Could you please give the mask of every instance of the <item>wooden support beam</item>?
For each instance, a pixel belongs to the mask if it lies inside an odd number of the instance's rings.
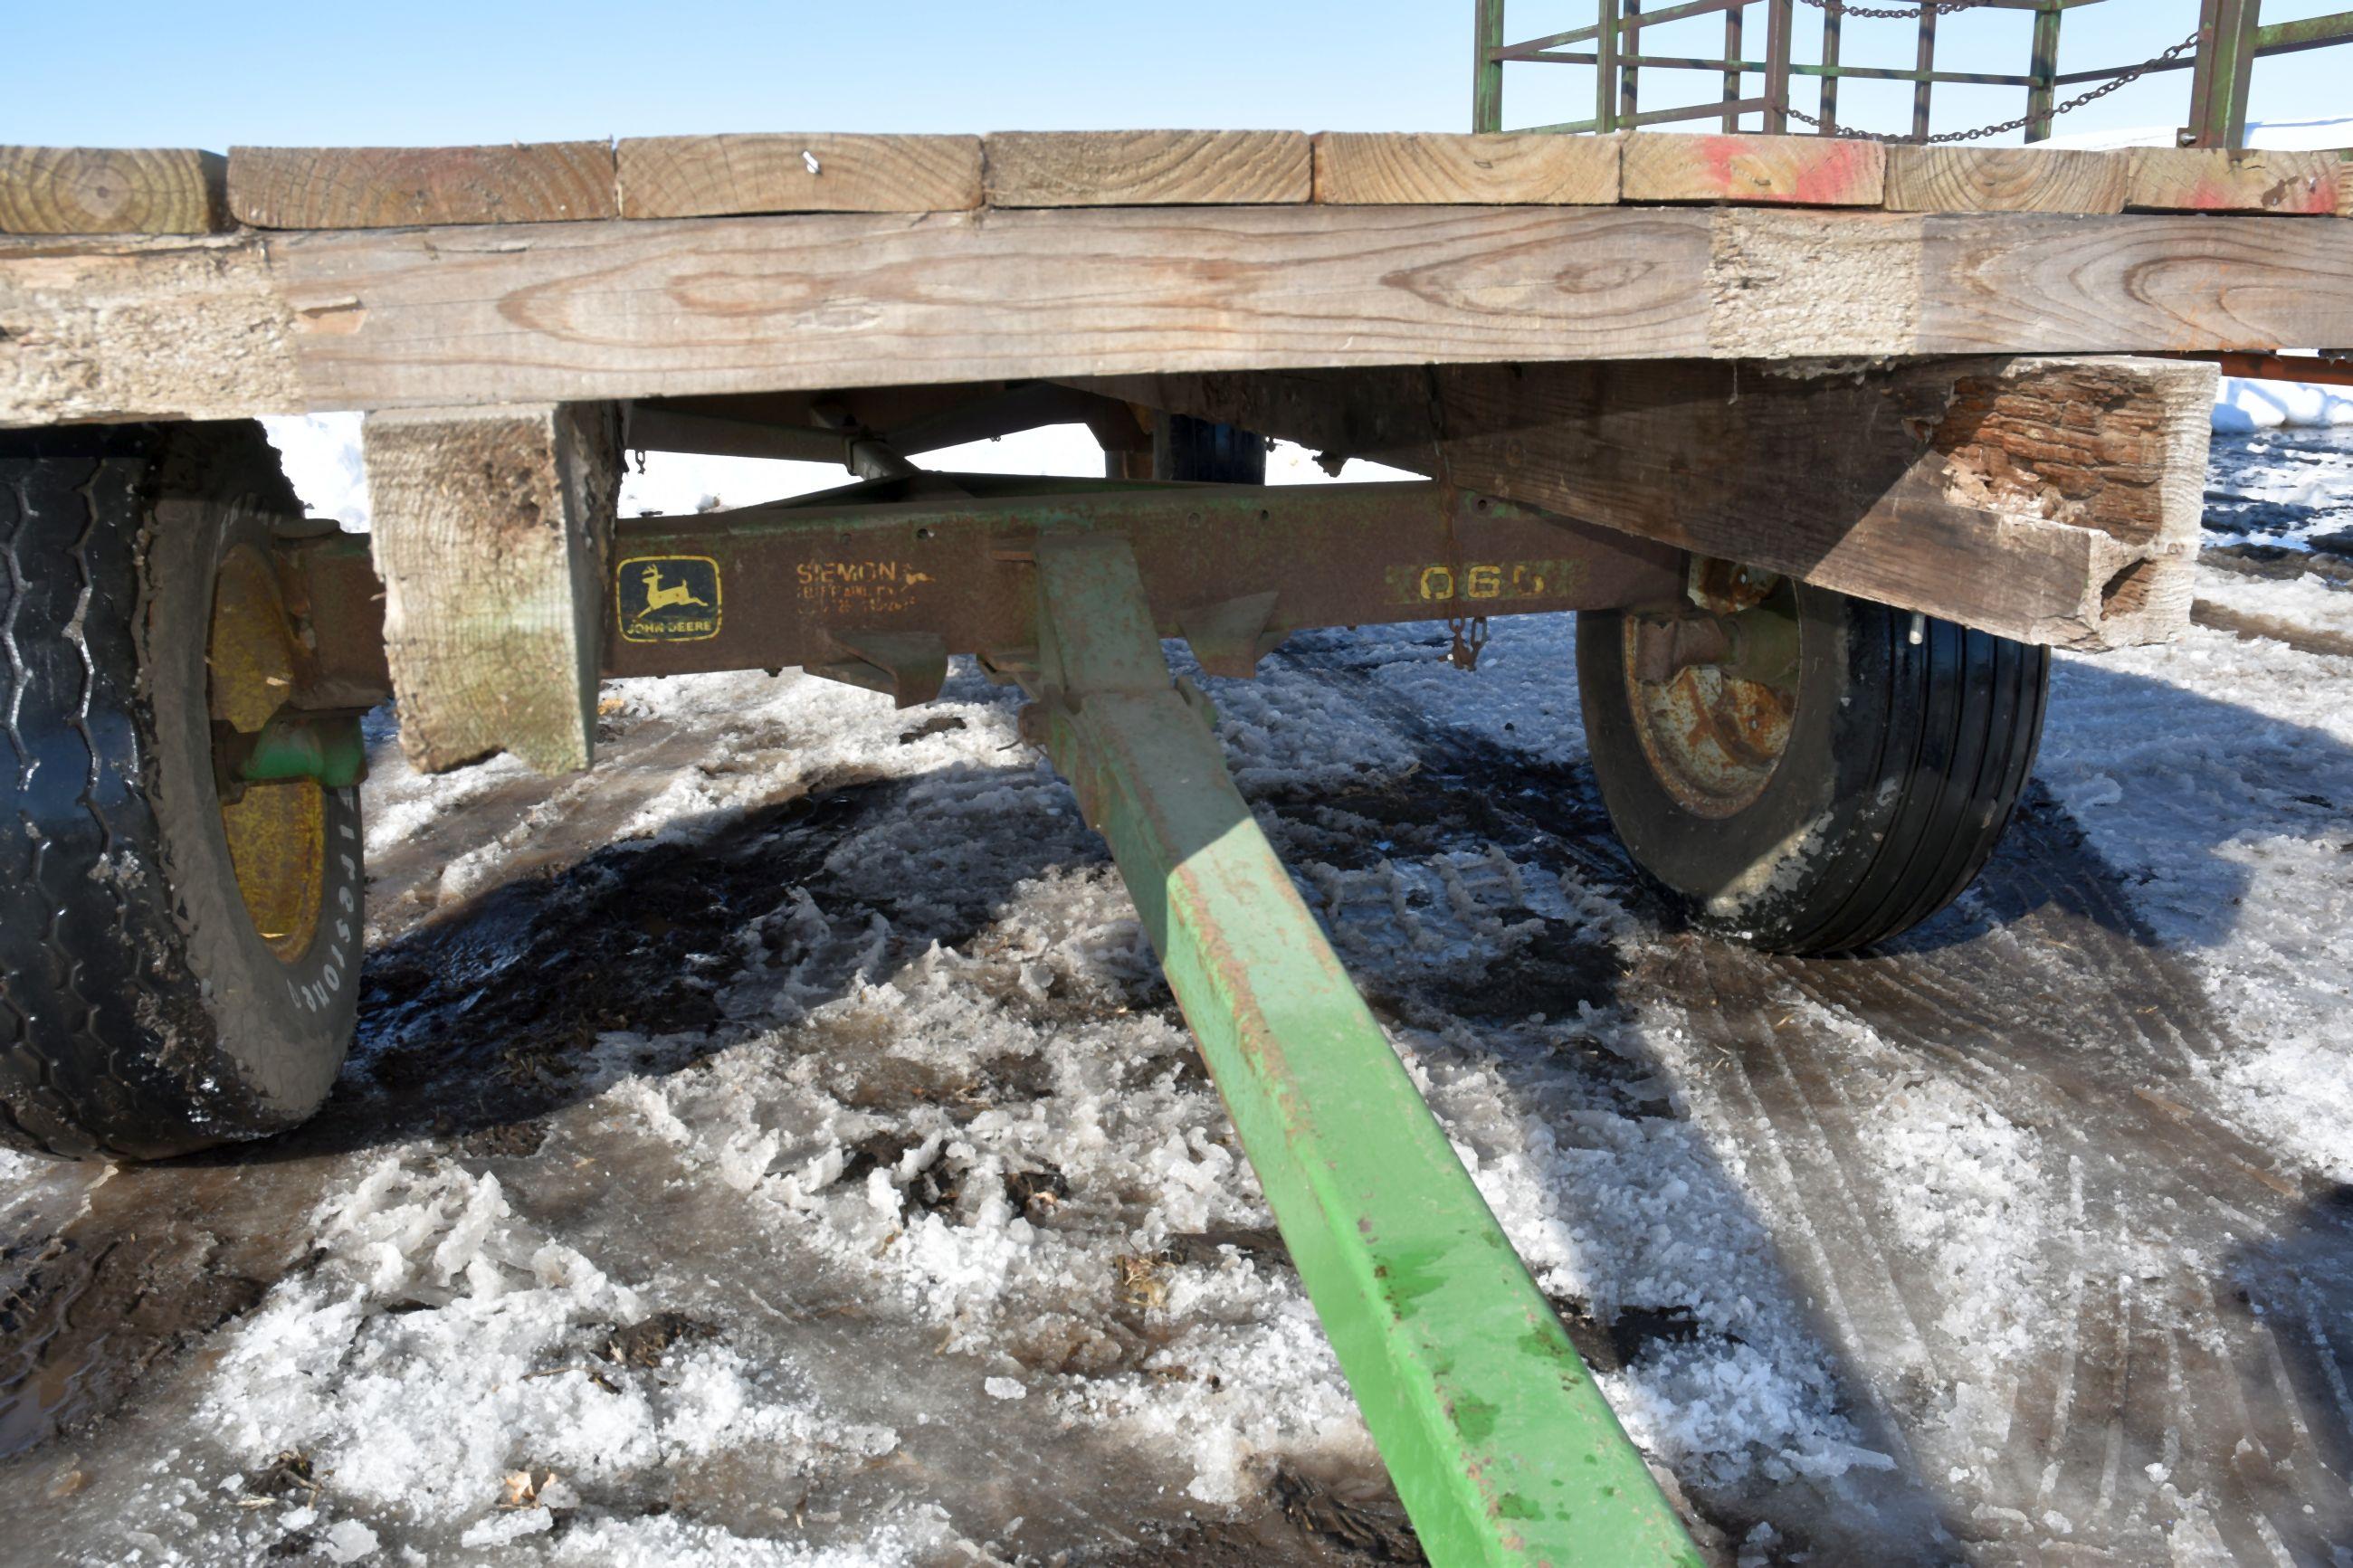
[[[227,165],[228,199],[237,221],[265,228],[367,228],[427,225],[575,221],[617,217],[614,154],[608,142],[590,142],[448,148],[232,148]]]
[[[2212,367],[2184,362],[2110,358],[1986,358],[1810,376],[1696,362],[1571,366],[1501,365],[1092,380],[1080,384],[1136,403],[1297,440],[1331,454],[1366,458],[1690,550],[1789,574],[1833,589],[2037,644],[2092,649],[2169,638],[2186,624],[2214,383]]]
[[[2150,210],[2321,216],[2337,215],[2344,164],[2337,153],[2205,148],[2136,148],[2128,153],[2126,206]]]
[[[733,217],[146,240],[0,240],[0,426],[341,409],[575,401],[1122,374],[1541,360],[1861,357],[2339,346],[2353,318],[2353,233],[2334,218],[2012,213],[1904,214],[1767,207],[1302,206]]]
[[[606,566],[619,480],[618,419],[609,405],[542,405],[487,409],[429,409],[370,415],[364,426],[375,568],[385,585],[385,637],[406,753],[422,772],[446,771],[503,750],[548,774],[586,769],[592,758],[605,607]]]
[[[206,234],[227,227],[224,160],[219,154],[187,149],[116,149],[0,146],[0,234],[30,235],[108,234]]]
[[[977,207],[982,200],[980,138],[951,135],[762,134],[669,137],[622,140],[617,148],[621,216],[656,218],[768,213],[959,211]]]
[[[1001,208],[1180,205],[1209,205],[1305,203],[1314,195],[1310,140],[1302,132],[1265,131],[1145,131],[1086,132],[998,132],[985,139],[985,185],[988,204]]]
[[[2114,214],[2125,209],[2127,161],[2106,153],[2037,148],[1890,145],[1884,202],[1889,210],[1905,212],[2028,212]]]
[[[1468,135],[1435,133],[1329,133],[1315,138],[1314,194],[1318,202],[1343,205],[1456,204],[1472,205],[1609,205],[1619,201],[1620,136],[1571,136],[1540,133]]]
[[[1622,157],[1622,195],[1627,202],[1730,202],[1841,206],[1879,206],[1883,201],[1886,148],[1877,142],[1812,136],[1637,132],[1626,138]]]

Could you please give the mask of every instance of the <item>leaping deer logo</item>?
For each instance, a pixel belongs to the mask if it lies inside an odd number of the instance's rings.
[[[709,604],[693,594],[691,584],[686,583],[666,585],[662,584],[660,567],[649,563],[640,574],[645,588],[646,600],[643,613],[647,615],[670,607],[710,607]]]

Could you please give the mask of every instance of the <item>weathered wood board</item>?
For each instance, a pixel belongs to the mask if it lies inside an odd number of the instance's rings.
[[[2125,209],[2128,161],[2107,153],[2038,147],[1906,146],[1889,147],[1884,204],[1889,210],[1909,212],[1991,211],[2112,214]]]
[[[2059,357],[1971,359],[1841,375],[1767,374],[1715,363],[1470,366],[1090,380],[1079,384],[1113,397],[1295,439],[1335,457],[1362,457],[1704,553],[1768,567],[1830,587],[2039,644],[2093,649],[2169,637],[2185,623],[2198,531],[2215,370],[2179,361]]]
[[[2331,216],[2337,212],[2342,160],[2333,153],[2205,149],[2137,148],[2126,153],[2127,174],[2126,206],[2153,210]]]
[[[164,418],[225,418],[303,410],[310,403],[297,362],[291,314],[260,245],[248,237],[109,240],[0,240],[0,426]]]
[[[1327,132],[1314,142],[1314,199],[1334,205],[1615,205],[1620,198],[1620,164],[1623,136],[1575,137],[1535,133],[1504,134],[1364,133]]]
[[[1626,202],[1707,202],[1873,207],[1883,203],[1887,149],[1876,141],[1738,134],[1634,133],[1624,140],[1620,191]]]
[[[0,147],[0,234],[199,233],[221,230],[230,219],[267,229],[311,229],[829,212],[959,212],[976,208],[1281,205],[1718,205],[1877,207],[1902,212],[2110,213],[2133,210],[2322,216],[2353,205],[2340,153],[2144,148],[2105,153],[2041,148],[1922,147],[1849,138],[1641,132],[1598,136],[1196,131],[1115,131],[951,136],[776,132],[451,148],[236,148],[226,161],[196,151]]]
[[[949,135],[763,134],[668,137],[620,141],[617,148],[620,216],[635,219],[772,213],[962,211],[978,206],[982,199],[981,139]]]
[[[228,199],[239,222],[268,229],[341,228],[588,220],[617,216],[613,148],[604,142],[448,148],[232,148],[227,163]]]
[[[227,227],[224,159],[218,154],[186,149],[103,149],[0,146],[0,234],[28,235],[112,234],[205,234]]]
[[[363,429],[373,518],[370,546],[385,589],[384,631],[406,754],[423,772],[443,772],[503,750],[548,774],[586,769],[592,760],[607,561],[620,474],[617,418],[610,405],[543,405],[508,408],[401,411],[370,416]]]
[[[2336,218],[1890,213],[1706,206],[1634,208],[1291,205],[739,217],[278,235],[174,241],[0,241],[0,424],[521,403],[1114,374],[1431,363],[1687,358],[1799,359],[2335,345],[2353,341],[2353,230]]]
[[[1313,197],[1313,162],[1309,138],[1302,132],[1244,131],[1145,131],[1088,132],[998,132],[985,139],[986,197],[989,205],[1004,207],[1039,207],[1185,205],[1303,204]]]

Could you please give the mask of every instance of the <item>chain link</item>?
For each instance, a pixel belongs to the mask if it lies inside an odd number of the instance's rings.
[[[1916,144],[1935,145],[1967,142],[2023,129],[2037,119],[2053,119],[2085,106],[2137,80],[2157,68],[2176,59],[2197,47],[2201,34],[2195,32],[2154,58],[2122,73],[2103,85],[2052,108],[2046,116],[2030,115],[1966,132],[1949,132],[1916,139]],[[1831,129],[1820,120],[1785,105],[1784,112],[1801,122],[1842,138],[1915,142],[1915,138],[1875,138],[1872,132],[1843,128]],[[1960,6],[1965,0],[1939,0],[1940,5]],[[1851,15],[1871,15],[1850,7],[1840,7]],[[1834,0],[1806,0],[1810,4],[1834,4]]]
[[[1925,16],[1948,15],[1984,7],[1991,4],[1993,0],[1934,0],[1905,9],[1872,7],[1844,4],[1842,0],[1802,0],[1805,4],[1831,14],[1882,19],[1915,19]]]

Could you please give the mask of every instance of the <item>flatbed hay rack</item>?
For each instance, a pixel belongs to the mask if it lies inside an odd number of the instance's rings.
[[[1387,621],[1444,620],[1468,666],[1493,616],[1579,611],[1579,682],[1606,800],[1634,857],[1694,922],[1799,952],[1852,952],[1924,919],[1966,885],[2001,830],[2034,757],[2049,653],[2166,640],[2186,625],[2216,360],[2353,343],[2353,169],[2343,154],[2241,149],[2251,61],[2353,35],[2353,16],[2263,26],[2253,0],[2204,0],[2185,145],[2111,153],[1922,144],[1935,83],[1991,79],[2026,90],[2030,141],[2054,114],[2062,0],[1988,0],[2033,16],[2033,66],[2016,79],[1937,73],[1930,5],[1913,71],[1848,66],[1792,59],[1790,0],[1770,0],[1763,61],[1742,58],[1745,4],[1601,1],[1591,26],[1507,43],[1501,0],[1481,3],[1475,135],[1176,132],[923,136],[766,134],[461,149],[0,150],[0,534],[8,541],[10,843],[0,1138],[63,1155],[153,1156],[298,1122],[332,1083],[355,1006],[358,714],[396,697],[406,753],[428,772],[508,752],[549,773],[593,764],[599,679],[790,666],[919,703],[963,655],[1028,696],[1023,721],[1109,843],[1427,1552],[1439,1563],[1695,1563],[1699,1557],[1226,775],[1208,697],[1169,673],[1160,641],[1181,637],[1208,674],[1240,678],[1294,630]],[[645,449],[839,461],[857,482],[824,495],[684,519],[616,515],[626,454]],[[311,524],[264,461],[251,416],[316,409],[364,412],[373,532]],[[1107,455],[1102,480],[1017,480],[921,470],[919,453],[1055,422],[1087,424]],[[1597,65],[1593,136],[1499,132],[1505,65]],[[1265,487],[1261,437],[1416,471],[1418,484]],[[1912,143],[1844,135],[1834,89],[1853,75],[1915,83]],[[1642,28],[1721,12],[1725,55],[1694,62],[1642,53]],[[1724,73],[1718,103],[1644,108],[1641,71],[1696,66]],[[1793,80],[1821,81],[1821,136],[1785,136]],[[1706,136],[1625,129],[1714,118]]]

